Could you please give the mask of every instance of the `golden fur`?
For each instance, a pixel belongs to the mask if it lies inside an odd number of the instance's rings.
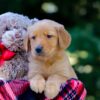
[[[51,99],[55,97],[59,93],[61,84],[65,82],[68,79],[73,78],[77,78],[77,77],[69,62],[69,61],[64,49],[65,49],[69,46],[71,39],[69,34],[64,28],[64,26],[56,22],[50,20],[44,19],[45,20],[41,20],[36,23],[28,28],[28,35],[26,36],[24,44],[27,51],[30,51],[29,64],[29,70],[28,77],[30,81],[30,85],[31,89],[38,93],[38,92],[40,93],[44,91],[45,95],[49,98]],[[43,52],[39,55],[38,56],[35,52],[35,48],[39,45],[43,46]]]

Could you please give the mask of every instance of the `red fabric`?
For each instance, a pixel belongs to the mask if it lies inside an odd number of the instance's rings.
[[[71,79],[67,81],[65,82],[67,83],[63,84],[62,83],[61,90],[58,96],[54,99],[52,100],[85,100],[86,95],[87,93],[83,83],[80,81],[76,79]],[[47,98],[46,98],[45,100],[51,100]]]
[[[9,60],[14,57],[15,53],[9,50],[1,43],[0,44],[0,67],[4,62],[5,61]]]
[[[6,82],[2,80],[0,80],[0,100],[18,100],[16,99],[17,97],[18,96],[22,94],[26,91],[29,86],[29,82],[24,80],[14,80],[7,82]]]
[[[85,100],[86,94],[87,93],[83,83],[80,81],[76,79],[69,79],[71,80],[67,80],[65,84],[62,84],[61,89],[61,90],[56,98],[52,99],[55,100]],[[2,80],[0,80],[0,100],[16,100],[16,97],[17,98],[19,98],[20,95],[26,96],[24,94],[27,90],[29,86],[29,82],[24,80],[14,80],[6,82],[5,82]],[[37,98],[34,100],[51,100],[47,98],[43,95],[45,94],[37,94]],[[33,100],[31,99],[17,99],[17,100]],[[27,98],[31,98],[30,96]]]

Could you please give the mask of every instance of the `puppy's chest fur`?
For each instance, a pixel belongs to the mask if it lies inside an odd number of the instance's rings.
[[[66,56],[63,56],[61,59],[55,60],[52,62],[48,62],[48,61],[44,63],[45,62],[39,61],[37,61],[33,59],[32,61],[32,58],[29,64],[29,71],[28,76],[30,80],[34,75],[39,74],[43,75],[46,79],[47,78],[51,75],[57,74],[63,76],[67,77],[65,78],[69,78],[74,77],[72,78],[76,77],[74,71],[70,65]]]
[[[56,64],[50,64],[52,65],[41,63],[43,62],[38,63],[40,62],[34,62],[34,61],[30,63],[29,66],[29,74],[28,74],[30,79],[31,78],[35,75],[38,74],[40,74],[46,78],[51,75],[55,73],[56,73],[57,70],[53,70],[56,68],[54,68]]]

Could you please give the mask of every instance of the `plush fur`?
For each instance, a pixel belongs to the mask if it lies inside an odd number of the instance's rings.
[[[40,93],[44,91],[45,94],[48,98],[53,99],[59,93],[61,84],[65,82],[68,79],[73,78],[77,78],[77,77],[74,71],[69,62],[68,57],[66,54],[65,49],[70,45],[71,39],[70,35],[69,34],[64,28],[64,26],[56,22],[50,20],[44,19],[45,20],[41,20],[36,23],[28,28],[28,33],[26,37],[24,42],[26,50],[30,52],[29,63],[29,71],[28,76],[30,83],[31,89],[38,93],[38,92]],[[36,50],[38,46],[40,49],[42,46],[42,52],[39,53],[38,54]]]
[[[3,65],[0,65],[0,78],[4,78],[6,80],[16,79],[23,78],[27,75],[28,69],[28,60],[27,53],[25,51],[23,44],[23,40],[25,35],[27,31],[27,27],[32,24],[32,20],[25,16],[18,14],[10,12],[6,12],[8,13],[5,13],[1,15],[0,16],[0,40],[5,47],[11,51],[14,51],[16,54],[11,60],[5,61]]]

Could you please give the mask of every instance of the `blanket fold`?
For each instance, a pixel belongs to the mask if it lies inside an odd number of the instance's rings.
[[[45,97],[43,93],[41,94],[37,94],[32,91],[29,87],[29,82],[26,80],[10,80],[6,82],[4,80],[0,80],[0,100],[49,100],[49,99]],[[67,82],[61,85],[61,90],[58,96],[52,100],[85,100],[86,94],[86,90],[82,82],[76,79],[71,79],[67,81],[65,81]]]

